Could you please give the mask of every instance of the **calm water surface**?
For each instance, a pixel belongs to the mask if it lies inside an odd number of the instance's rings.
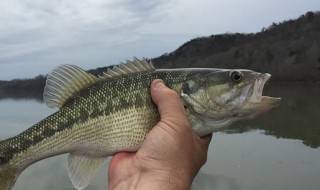
[[[254,120],[238,123],[226,131],[214,134],[210,148],[207,162],[194,181],[192,189],[216,190],[281,190],[285,189],[296,190],[320,190],[320,184],[320,85],[294,84],[276,84],[278,85],[267,86],[266,93],[275,96],[279,96],[284,99],[281,106],[269,113]],[[4,139],[19,133],[55,111],[46,107],[42,102],[31,100],[11,99],[0,99],[0,139]],[[68,178],[66,166],[66,154],[41,161],[31,166],[24,171],[15,185],[14,190],[54,190],[58,189],[65,190],[73,188]],[[94,181],[87,189],[92,190],[106,189],[107,165],[100,169]]]

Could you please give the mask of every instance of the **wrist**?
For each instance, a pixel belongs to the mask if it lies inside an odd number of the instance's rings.
[[[171,190],[188,190],[191,188],[192,180],[191,178],[187,176],[180,172],[157,171],[145,171],[130,177],[130,179],[128,179],[116,185],[117,186],[111,189],[116,190],[126,189],[135,190],[164,190],[162,189]]]

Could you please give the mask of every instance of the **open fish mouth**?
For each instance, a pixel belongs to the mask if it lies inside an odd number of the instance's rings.
[[[267,73],[263,74],[260,74],[257,78],[253,87],[253,91],[252,95],[249,100],[249,103],[252,104],[262,104],[274,107],[279,105],[281,101],[281,98],[276,97],[272,97],[264,96],[262,95],[265,83],[270,79],[271,75]]]

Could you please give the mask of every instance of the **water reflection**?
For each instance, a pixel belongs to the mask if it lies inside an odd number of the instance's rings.
[[[302,144],[300,140],[285,139],[283,138],[280,139],[273,136],[267,135],[261,130],[252,130],[252,131],[240,134],[240,133],[231,134],[219,133],[214,134],[208,155],[208,163],[201,169],[205,173],[213,174],[211,181],[201,182],[205,184],[209,183],[213,185],[220,184],[223,189],[234,190],[245,190],[249,189],[253,190],[257,189],[262,190],[280,190],[284,189],[297,190],[305,189],[312,190],[320,190],[319,178],[320,172],[320,149],[311,148]],[[203,189],[212,189],[208,185]]]
[[[242,188],[236,183],[236,180],[230,177],[216,175],[207,173],[200,171],[196,177],[192,185],[192,189],[197,189],[201,190],[205,189],[220,190],[238,190]]]
[[[196,178],[192,186],[192,190],[207,190],[216,189],[227,190],[260,189],[276,190],[285,189],[298,190],[302,189],[315,190],[320,189],[320,184],[318,179],[320,175],[320,151],[319,147],[320,143],[320,114],[319,105],[320,89],[318,85],[294,84],[278,84],[266,86],[266,94],[284,98],[281,106],[256,119],[239,123],[224,132],[215,133],[209,150],[207,162]],[[43,104],[38,103],[41,98],[36,98],[22,94],[12,96],[7,94],[4,99],[0,99],[0,140],[13,136],[24,130],[57,110],[49,109]],[[18,190],[31,189],[35,190],[52,189],[73,189],[66,170],[66,154],[43,160],[29,167],[22,173],[13,189]],[[98,189],[106,189],[107,180],[107,167],[104,166],[87,189],[91,190]],[[38,101],[15,101],[25,99]]]
[[[37,90],[22,90],[12,89],[6,90],[0,89],[0,100],[12,99],[13,100],[34,100],[39,102],[43,102],[43,93],[41,89],[41,91]]]

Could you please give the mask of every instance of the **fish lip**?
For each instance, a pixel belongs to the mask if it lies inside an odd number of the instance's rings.
[[[278,97],[272,97],[266,96],[262,96],[260,104],[265,104],[269,105],[273,107],[279,106],[281,104],[282,98]]]

